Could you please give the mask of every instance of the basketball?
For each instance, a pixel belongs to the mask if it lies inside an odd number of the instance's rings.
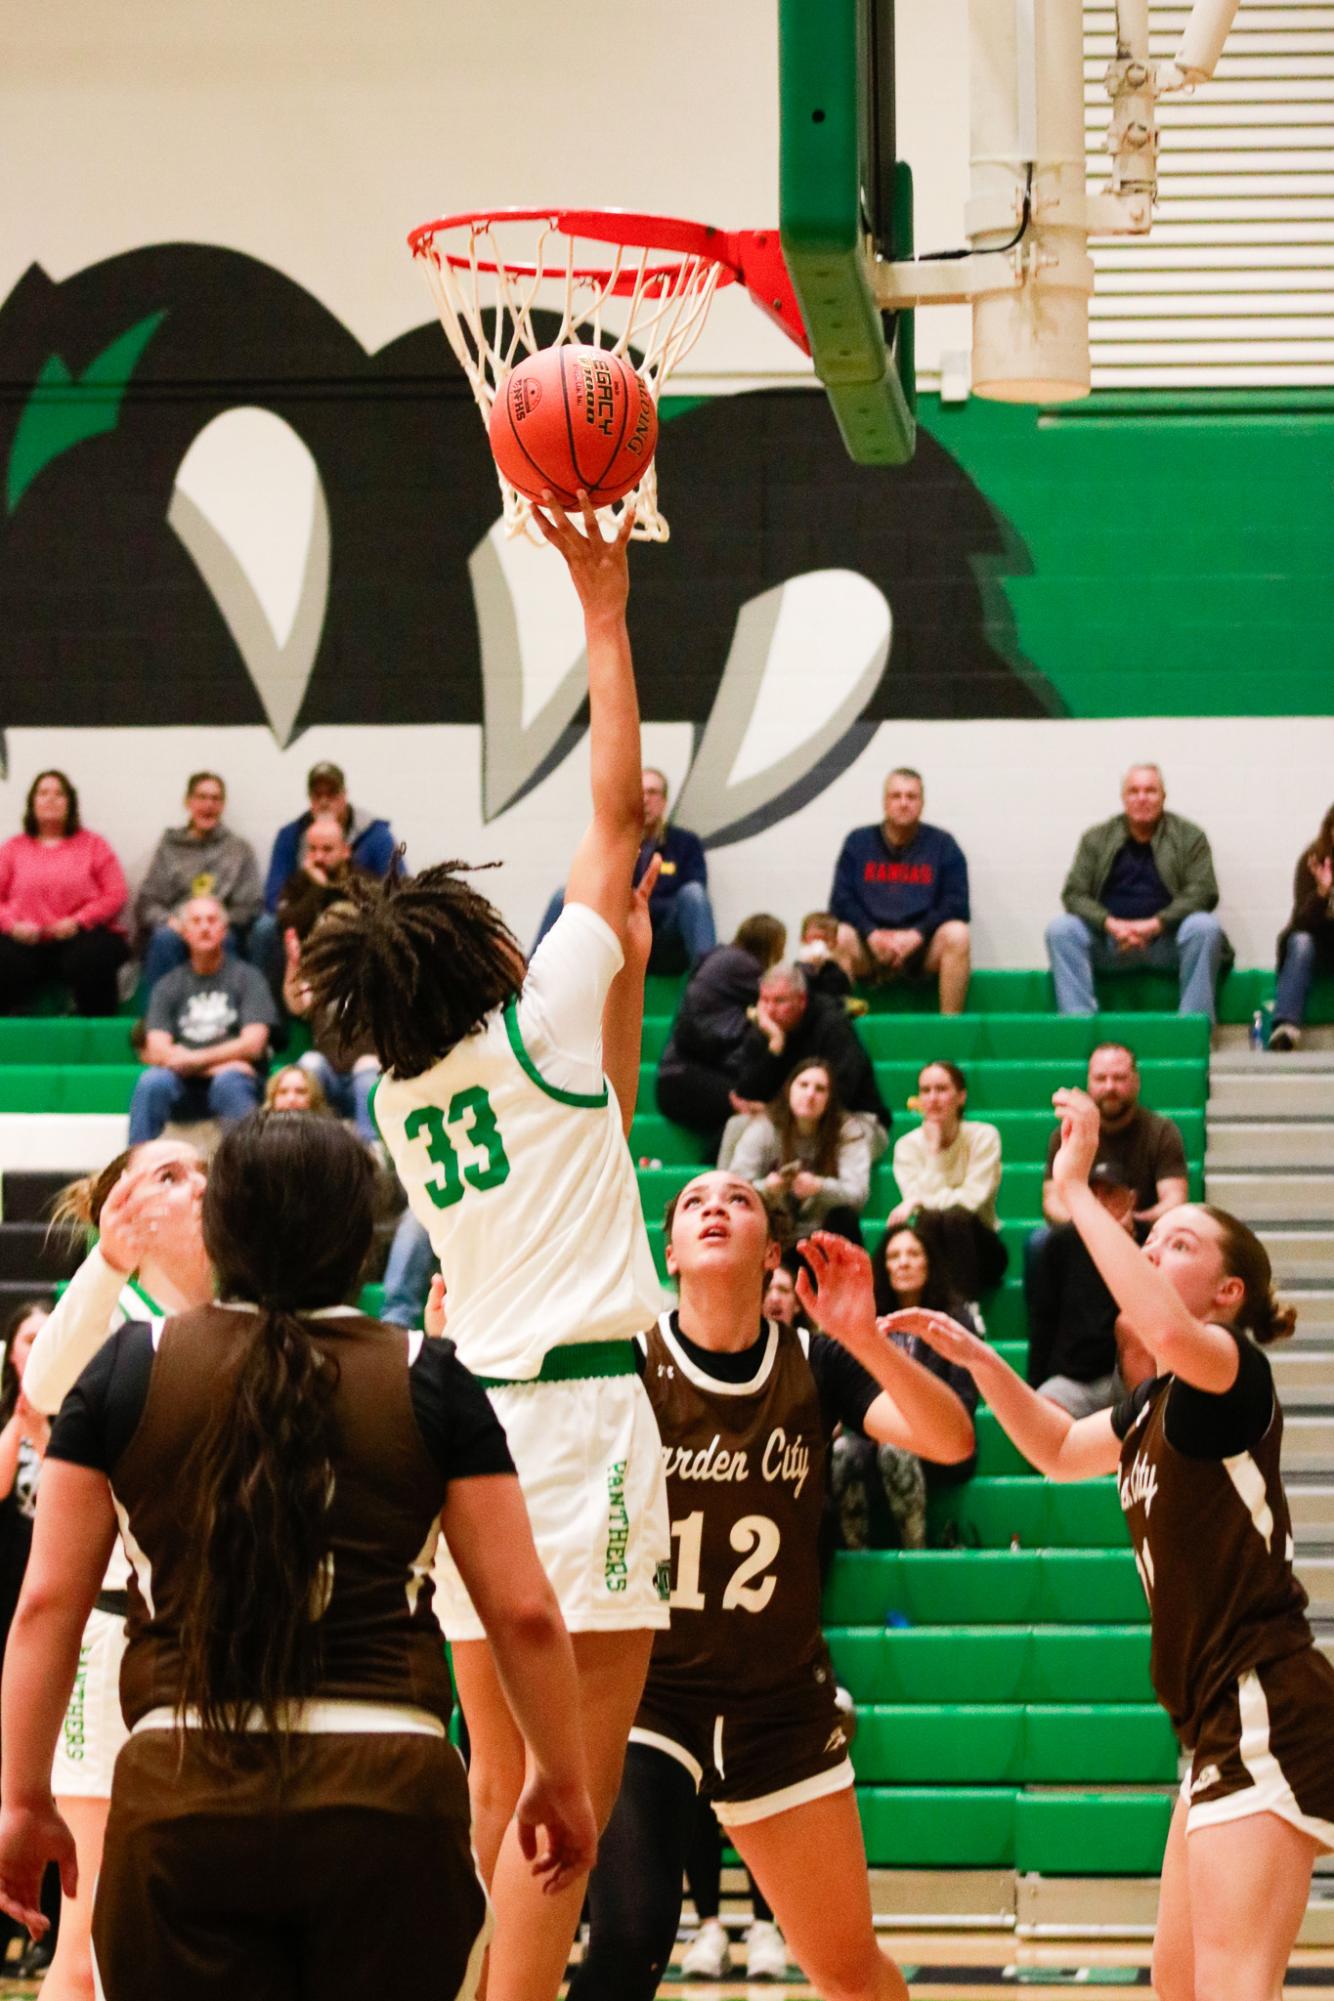
[[[526,498],[537,501],[547,489],[566,507],[574,507],[581,487],[596,507],[618,501],[640,482],[653,457],[658,430],[656,405],[646,383],[626,359],[596,346],[567,345],[539,351],[514,368],[493,404],[489,422],[490,447],[502,474]]]

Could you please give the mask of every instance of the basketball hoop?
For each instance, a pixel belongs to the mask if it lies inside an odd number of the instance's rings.
[[[804,333],[774,232],[724,232],[695,222],[617,211],[550,209],[497,209],[432,220],[409,233],[408,246],[424,267],[444,330],[487,423],[493,403],[516,365],[540,347],[576,343],[606,347],[635,366],[657,403],[671,372],[697,343],[716,289],[740,278],[787,331],[804,346]],[[656,469],[653,463],[625,504],[635,504],[635,538],[664,541],[670,530],[657,505]],[[539,540],[530,504],[497,470],[507,533]],[[559,317],[554,337],[541,339],[532,316],[544,307]]]

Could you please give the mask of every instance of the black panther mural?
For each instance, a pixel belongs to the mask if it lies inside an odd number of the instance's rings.
[[[0,726],[265,723],[265,705],[216,600],[168,516],[179,466],[206,423],[237,406],[259,406],[288,424],[313,455],[328,506],[328,603],[292,735],[312,724],[482,722],[481,650],[468,558],[499,512],[494,472],[468,388],[435,323],[425,324],[370,357],[327,308],[274,267],[210,246],[165,245],[118,255],[56,284],[34,265],[0,308]],[[822,399],[776,390],[687,406],[665,429],[659,463],[673,540],[637,554],[630,619],[645,719],[707,722],[741,606],[792,576],[832,567],[859,571],[885,594],[894,615],[892,655],[849,737],[888,717],[1021,717],[1060,713],[1061,702],[1021,658],[995,575],[1028,567],[984,497],[949,454],[923,432],[915,462],[900,471],[861,469],[848,462]]]

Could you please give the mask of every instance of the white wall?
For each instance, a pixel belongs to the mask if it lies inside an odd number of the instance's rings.
[[[1222,894],[1221,913],[1242,965],[1271,964],[1275,934],[1287,918],[1293,865],[1331,802],[1334,718],[1037,722],[901,723],[883,726],[860,759],[813,802],[759,837],[715,850],[709,867],[720,927],[727,934],[745,914],[767,908],[794,925],[806,909],[826,902],[838,842],[849,827],[879,818],[880,779],[895,762],[916,765],[927,776],[928,817],[955,833],[970,860],[976,962],[987,967],[1044,964],[1043,933],[1081,829],[1117,810],[1119,775],[1133,760],[1156,759],[1165,768],[1170,806],[1203,825],[1212,842]],[[325,755],[344,763],[355,802],[388,815],[417,866],[449,856],[504,861],[504,871],[484,881],[526,944],[587,816],[587,755],[583,743],[525,799],[487,827],[480,806],[480,732],[465,727],[314,728],[285,753],[260,729],[10,732],[11,779],[0,785],[0,830],[16,826],[29,777],[46,763],[68,768],[80,789],[85,822],[110,837],[132,878],[142,875],[161,825],[179,819],[184,774],[197,765],[217,766],[231,785],[229,820],[260,849],[262,863],[276,826],[302,809],[305,771]],[[657,725],[645,731],[645,753],[679,783],[691,756],[689,725]]]

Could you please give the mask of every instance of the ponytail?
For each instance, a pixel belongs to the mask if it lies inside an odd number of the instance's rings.
[[[1245,1292],[1232,1324],[1252,1336],[1261,1347],[1291,1336],[1297,1323],[1297,1308],[1279,1298],[1274,1288],[1271,1260],[1262,1242],[1248,1226],[1232,1214],[1210,1203],[1200,1207],[1217,1225],[1225,1273],[1242,1281]]]
[[[317,1346],[296,1314],[272,1307],[260,1311],[250,1341],[217,1385],[210,1418],[190,1457],[185,1482],[198,1493],[190,1535],[196,1559],[179,1630],[181,1664],[177,1712],[195,1711],[205,1739],[234,1750],[255,1710],[267,1732],[282,1732],[286,1707],[311,1695],[321,1669],[321,1619],[330,1586],[328,1513],[332,1498],[338,1364]]]
[[[72,1181],[60,1190],[52,1205],[51,1228],[64,1227],[76,1232],[84,1232],[98,1227],[105,1202],[131,1162],[136,1148],[130,1147],[118,1154],[103,1170]]]

